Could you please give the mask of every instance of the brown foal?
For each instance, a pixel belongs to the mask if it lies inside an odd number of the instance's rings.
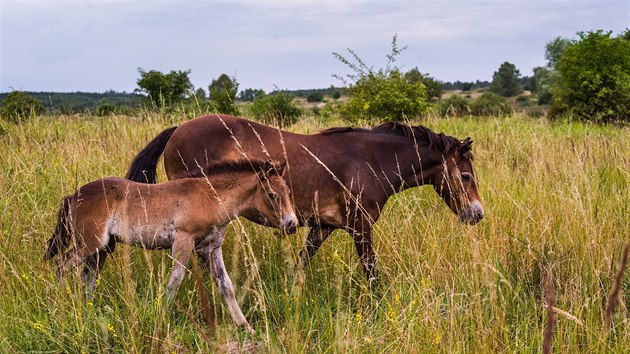
[[[194,251],[207,263],[237,325],[251,329],[236,300],[232,284],[224,265],[221,248],[228,223],[233,219],[244,214],[256,214],[287,233],[295,233],[298,223],[289,194],[289,190],[282,176],[284,172],[284,163],[275,168],[271,161],[243,160],[216,165],[207,176],[199,178],[184,178],[160,184],[145,184],[117,178],[105,178],[88,183],[69,196],[65,197],[59,212],[57,226],[49,241],[45,259],[51,259],[71,245],[57,260],[59,272],[62,276],[75,267],[84,264],[81,278],[90,291],[94,290],[97,277],[105,262],[107,255],[113,251],[116,243],[120,242],[149,249],[171,248],[174,264],[166,290],[167,304],[172,302],[183,279],[186,264]]]

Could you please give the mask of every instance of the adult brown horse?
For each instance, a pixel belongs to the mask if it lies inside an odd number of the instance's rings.
[[[209,267],[216,282],[228,305],[229,310],[236,324],[251,329],[236,300],[231,282],[224,265],[221,248],[228,223],[234,218],[245,213],[263,215],[273,225],[289,233],[295,233],[298,223],[289,195],[289,190],[282,176],[284,165],[266,161],[242,160],[227,163],[215,164],[209,174],[201,178],[186,178],[155,185],[144,184],[118,178],[105,178],[88,183],[69,196],[65,197],[59,211],[57,226],[48,243],[45,259],[50,259],[63,252],[58,261],[59,272],[62,276],[75,267],[85,263],[81,278],[90,290],[94,291],[96,279],[109,253],[113,252],[116,243],[121,242],[149,249],[171,248],[174,264],[167,286],[166,297],[168,305],[172,302],[183,279],[185,266],[194,250]]]
[[[483,208],[477,190],[471,151],[472,141],[468,138],[463,141],[443,134],[438,134],[423,126],[412,126],[396,122],[383,123],[370,129],[345,128],[332,128],[313,135],[295,134],[244,119],[225,115],[208,115],[191,120],[179,126],[166,129],[155,138],[136,156],[129,169],[127,179],[155,183],[157,161],[163,152],[167,179],[174,179],[202,174],[199,166],[204,169],[218,161],[237,158],[286,160],[288,164],[287,179],[301,226],[312,226],[300,255],[302,265],[311,258],[334,229],[343,229],[352,235],[364,271],[370,281],[378,279],[372,242],[372,229],[389,197],[407,188],[430,184],[463,223],[476,224],[484,217]],[[246,214],[246,218],[264,225],[270,224],[257,214]]]

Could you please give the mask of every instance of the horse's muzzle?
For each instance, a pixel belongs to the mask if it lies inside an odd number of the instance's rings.
[[[297,217],[293,214],[289,215],[285,215],[282,219],[281,226],[284,233],[289,234],[294,234],[297,232],[298,222]]]
[[[481,203],[477,200],[475,200],[459,213],[460,221],[465,224],[474,225],[476,224],[484,218],[484,209]]]

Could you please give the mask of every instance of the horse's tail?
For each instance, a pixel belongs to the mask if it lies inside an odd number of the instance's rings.
[[[156,183],[156,170],[158,161],[164,150],[166,144],[177,127],[178,126],[167,128],[159,134],[142,150],[138,154],[134,159],[127,172],[126,178],[132,181],[147,183]]]
[[[57,224],[52,236],[51,237],[48,242],[48,247],[44,255],[44,260],[49,260],[53,258],[58,254],[68,247],[71,241],[70,224],[69,215],[70,217],[70,206],[73,195],[64,197],[59,210]]]

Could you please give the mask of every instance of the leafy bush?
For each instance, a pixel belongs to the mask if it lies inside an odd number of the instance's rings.
[[[622,121],[630,122],[630,42],[627,33],[615,38],[611,37],[611,32],[596,31],[587,33],[579,32],[579,40],[573,41],[564,49],[557,65],[559,80],[552,88],[554,100],[551,112],[553,116],[564,113],[572,113],[578,120],[599,122]]]
[[[521,95],[516,98],[515,101],[519,106],[529,106],[530,104],[530,98],[529,96]]]
[[[346,104],[341,107],[340,112],[343,118],[352,122],[377,120],[382,121],[402,120],[406,117],[415,117],[426,113],[428,106],[426,102],[426,92],[424,84],[420,82],[412,83],[408,82],[398,70],[392,70],[387,75],[383,72],[370,73],[360,78],[349,90],[350,98]]]
[[[322,102],[324,98],[324,95],[320,92],[312,92],[314,93],[310,93],[307,97],[307,102],[313,103],[318,102]]]
[[[504,116],[509,115],[513,112],[507,100],[503,97],[491,92],[486,92],[480,97],[473,101],[471,106],[472,114],[478,116]]]
[[[293,102],[293,97],[285,92],[276,92],[274,93],[257,95],[250,107],[252,114],[263,123],[277,125],[281,127],[286,127],[296,123],[302,113],[302,112]]]
[[[459,117],[461,116],[470,115],[472,111],[470,107],[471,107],[471,101],[463,96],[457,95],[453,95],[440,101],[438,105],[438,112],[442,117],[455,116]]]
[[[42,102],[21,91],[13,91],[7,95],[0,106],[0,116],[6,120],[14,123],[18,123],[26,119],[42,114],[45,110]]]
[[[347,75],[347,79],[353,82],[348,89],[349,99],[340,109],[340,113],[343,118],[354,123],[362,121],[371,121],[375,119],[382,121],[402,120],[406,117],[415,117],[425,114],[429,107],[426,88],[422,81],[410,82],[398,68],[392,65],[398,56],[405,48],[397,48],[397,36],[393,36],[391,53],[386,56],[388,60],[386,67],[377,71],[365,64],[355,52],[347,49],[352,56],[352,61],[337,53],[332,53],[337,59],[352,69],[354,73]],[[345,82],[347,80],[337,76]]]
[[[95,112],[97,116],[106,116],[114,114],[116,110],[116,107],[110,103],[104,100],[99,102],[96,108],[96,112]]]

